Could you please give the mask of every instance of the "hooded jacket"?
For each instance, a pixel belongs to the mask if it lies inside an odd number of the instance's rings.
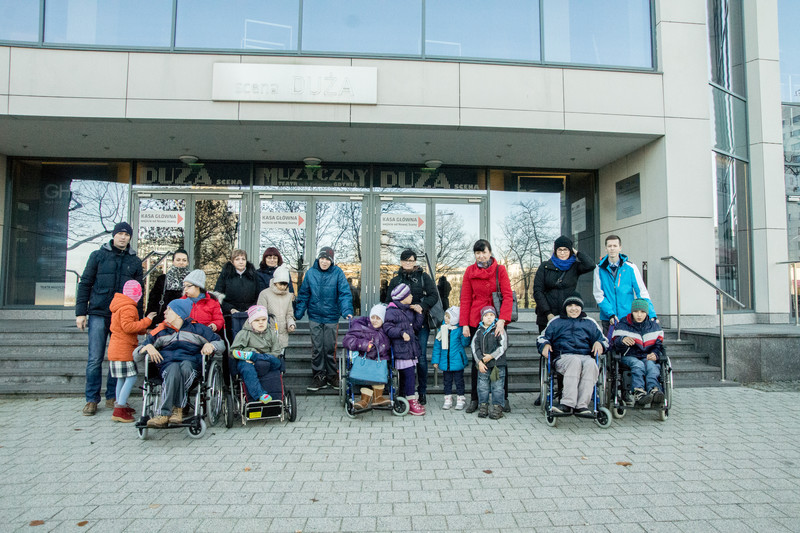
[[[438,365],[440,370],[445,371],[459,371],[464,369],[468,365],[468,360],[465,348],[470,343],[470,339],[462,334],[462,329],[458,326],[459,316],[457,307],[452,307],[447,309],[446,313],[450,314],[451,320],[449,324],[444,320],[442,326],[437,333],[433,348],[431,364]],[[447,334],[448,343],[446,348],[443,348],[442,337]]]
[[[265,331],[261,332],[254,331],[248,321],[245,322],[242,328],[236,335],[231,345],[231,349],[254,352],[273,355],[277,356],[281,349],[274,322],[270,320]]]
[[[111,312],[109,307],[115,293],[122,293],[124,284],[129,280],[134,280],[143,285],[143,273],[141,261],[137,256],[136,252],[129,244],[124,251],[113,246],[113,238],[97,250],[91,253],[79,283],[76,299],[75,316],[96,315],[111,317]],[[136,304],[139,312],[143,309],[142,299]]]
[[[351,323],[348,331],[342,340],[342,344],[344,348],[362,353],[366,357],[370,359],[376,360],[380,357],[381,360],[389,360],[391,356],[390,347],[390,341],[382,327],[375,329],[372,325],[369,317],[356,317]],[[372,347],[367,349],[371,343]]]
[[[289,336],[288,327],[296,324],[293,313],[292,301],[295,296],[287,289],[280,289],[275,285],[278,282],[287,280],[279,278],[285,270],[278,273],[278,278],[272,277],[268,288],[260,292],[258,299],[257,304],[266,307],[269,314],[274,316],[278,327],[278,338],[282,349],[289,345]],[[292,284],[289,280],[289,288]]]
[[[201,350],[204,344],[211,343],[214,347],[216,354],[222,354],[225,349],[225,344],[218,335],[206,326],[193,321],[189,317],[178,330],[165,321],[147,335],[145,340],[134,350],[134,355],[138,354],[145,345],[152,344],[160,353],[164,360],[158,366],[160,373],[170,363],[182,361],[191,361],[197,370],[201,367]]]
[[[512,292],[509,278],[505,267],[497,263],[496,259],[492,256],[490,265],[486,268],[479,268],[477,263],[470,265],[464,273],[460,299],[460,326],[466,326],[477,327],[481,321],[480,310],[487,306],[493,306],[492,293],[497,291],[497,282],[499,281],[503,301],[498,318],[503,319],[508,323],[511,317],[512,303]]]
[[[473,357],[476,364],[483,359],[486,355],[491,355],[493,358],[484,364],[490,369],[496,366],[503,367],[507,366],[507,358],[504,356],[507,350],[508,344],[508,335],[505,331],[497,337],[496,332],[497,319],[496,318],[488,328],[481,322],[471,342],[471,349],[473,353]]]
[[[647,318],[638,324],[630,314],[615,325],[612,340],[616,352],[624,356],[633,356],[641,360],[646,359],[648,354],[653,353],[656,357],[656,362],[660,361],[663,355],[663,330],[658,322]],[[633,346],[627,346],[621,340],[626,337],[631,338],[636,342]]]
[[[551,259],[541,264],[536,273],[533,284],[533,294],[536,305],[537,324],[542,331],[547,323],[547,314],[559,315],[565,299],[575,292],[579,276],[595,269],[595,265],[591,257],[581,251],[577,253],[575,262],[566,271],[558,269]]]
[[[387,306],[383,328],[391,343],[395,360],[411,360],[420,358],[420,346],[417,337],[417,332],[421,329],[423,322],[423,315],[410,309],[409,305],[394,301]],[[403,340],[403,333],[407,333],[411,338],[407,341]]]
[[[562,314],[552,319],[537,339],[537,345],[540,355],[546,344],[550,344],[552,349],[550,357],[553,362],[563,354],[590,355],[595,342],[600,342],[605,351],[609,348],[608,342],[596,321],[588,316],[583,312],[576,318],[569,318],[564,310]]]
[[[195,321],[210,327],[212,323],[216,325],[216,331],[221,331],[225,325],[220,302],[216,295],[207,291],[200,294],[202,298],[193,303],[190,316]]]
[[[307,311],[309,320],[319,323],[330,324],[338,322],[339,318],[354,314],[352,302],[352,295],[344,273],[341,268],[331,262],[331,266],[326,270],[321,270],[318,258],[305,275],[297,298],[294,316],[299,321]]]
[[[647,289],[636,265],[630,262],[626,254],[619,254],[619,260],[620,264],[615,274],[611,271],[607,255],[602,259],[594,273],[593,294],[600,310],[600,320],[608,320],[612,316],[619,318],[627,316],[631,310],[631,305],[634,299],[641,298],[648,301],[648,314],[652,319],[657,317]]]
[[[254,266],[248,260],[244,272],[240,276],[232,263],[228,261],[223,268],[215,286],[215,291],[224,294],[222,301],[222,310],[225,315],[230,314],[232,310],[245,311],[256,302],[259,294],[263,288],[261,284],[261,279],[256,272]]]
[[[138,344],[138,335],[146,333],[147,328],[151,325],[151,319],[147,317],[140,319],[137,304],[133,299],[121,293],[116,293],[110,304],[111,318],[110,330],[111,334],[108,347],[108,360],[113,361],[132,361],[134,352]]]

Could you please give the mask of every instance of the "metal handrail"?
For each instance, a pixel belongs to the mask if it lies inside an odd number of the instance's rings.
[[[800,326],[800,311],[798,308],[798,295],[797,286],[796,269],[795,265],[800,264],[800,261],[782,261],[775,264],[781,264],[792,265],[789,274],[790,291],[794,304],[793,310],[795,317],[795,326]]]
[[[169,255],[175,253],[171,251],[167,251],[160,255],[159,259],[142,275],[143,279],[147,278],[152,271],[156,269],[161,262]],[[154,255],[159,255],[159,252],[151,251],[148,255],[144,257],[141,261],[143,263],[150,257]]]
[[[741,302],[730,294],[723,290],[680,260],[673,256],[666,256],[661,258],[663,260],[672,260],[676,262],[676,280],[677,302],[676,308],[677,320],[677,340],[681,342],[680,333],[680,302],[681,298],[680,285],[680,270],[682,266],[699,279],[714,289],[717,295],[719,314],[720,344],[720,351],[721,381],[726,381],[726,361],[724,331],[724,314],[723,295],[731,300],[741,308],[745,308],[747,306]]]

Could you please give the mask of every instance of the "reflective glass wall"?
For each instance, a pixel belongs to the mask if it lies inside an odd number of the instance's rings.
[[[113,49],[153,49],[169,51],[212,51],[255,54],[334,55],[522,63],[576,65],[653,70],[653,0],[504,0],[496,3],[483,0],[350,0],[341,3],[324,0],[136,0],[0,0],[0,42],[38,46]]]

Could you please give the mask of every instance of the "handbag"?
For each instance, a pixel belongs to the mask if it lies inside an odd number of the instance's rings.
[[[436,291],[437,300],[433,307],[430,308],[428,312],[427,318],[429,329],[434,330],[438,328],[443,324],[445,311],[437,289]],[[433,271],[427,254],[423,254],[425,256],[430,278],[433,279]]]
[[[496,268],[496,291],[492,293],[492,297],[493,305],[497,311],[498,319],[503,301],[502,294],[499,283],[499,263]],[[512,303],[511,318],[508,322],[514,322],[518,320],[518,304],[516,292],[512,289]]]
[[[356,351],[351,350],[347,353],[351,361],[351,368],[349,374],[351,380],[361,383],[372,384],[370,383],[383,384],[388,382],[388,361],[379,359],[375,360],[367,358]]]

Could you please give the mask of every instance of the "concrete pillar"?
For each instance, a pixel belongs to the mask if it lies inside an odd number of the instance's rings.
[[[784,323],[789,321],[789,301],[788,266],[780,263],[788,259],[784,177],[778,29],[778,0],[743,0],[749,137],[753,265],[754,303],[758,323]]]

